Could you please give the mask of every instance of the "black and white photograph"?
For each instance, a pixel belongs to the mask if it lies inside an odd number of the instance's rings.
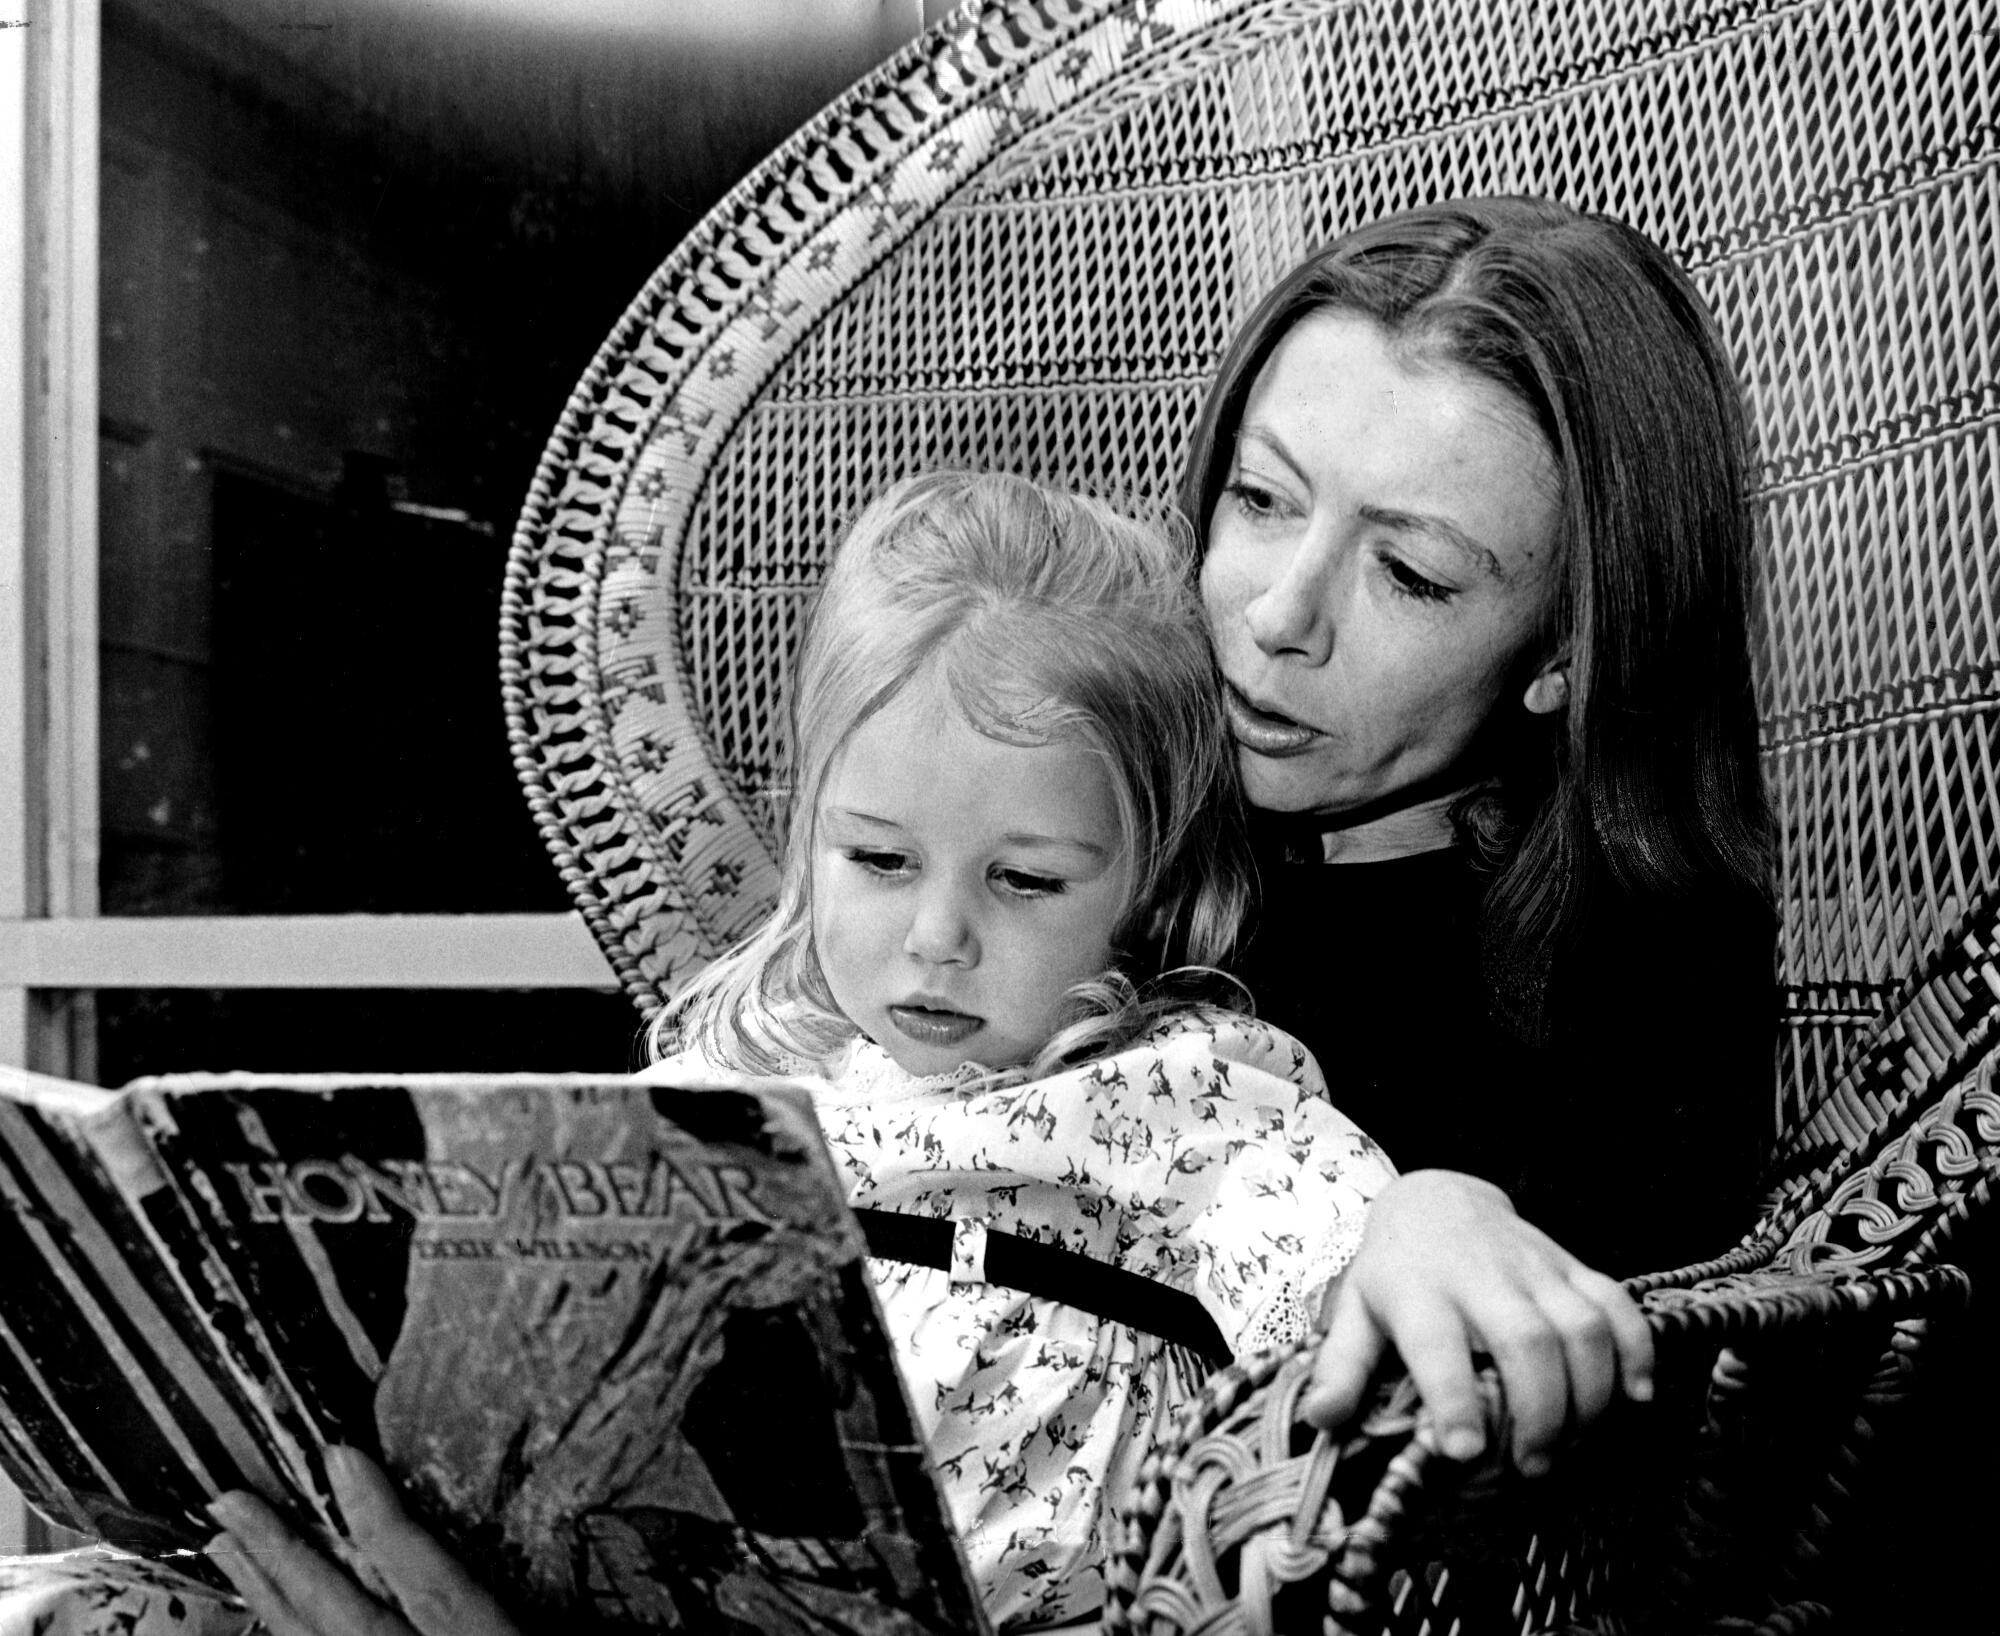
[[[2000,1127],[2000,12],[1991,0],[0,0],[0,1636],[532,1636],[551,1628],[757,1636],[1869,1636],[1995,1630]]]

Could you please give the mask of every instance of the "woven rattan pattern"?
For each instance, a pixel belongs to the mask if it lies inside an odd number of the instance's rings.
[[[1768,617],[1758,663],[1768,763],[1783,823],[1784,974],[1791,1010],[1780,1077],[1789,1123],[1805,1117],[1859,1035],[1971,900],[2000,885],[2000,593],[1994,486],[2000,446],[1993,315],[2000,307],[2000,169],[1992,13],[1977,3],[1496,4],[996,2],[923,40],[797,137],[735,192],[643,291],[572,398],[522,515],[503,620],[505,689],[529,797],[579,903],[633,995],[645,1008],[764,912],[782,808],[780,679],[803,608],[841,521],[896,475],[941,462],[1004,466],[1158,503],[1171,486],[1204,378],[1246,305],[1302,249],[1367,216],[1458,191],[1538,190],[1626,216],[1688,262],[1734,344],[1761,447]]]
[[[1783,1367],[1785,1349],[1851,1314],[1918,1312],[1963,1294],[1952,1273],[1918,1269],[1989,1187],[1996,1117],[1987,990],[2000,997],[1991,913],[1954,926],[2000,886],[2000,550],[1993,525],[2000,436],[1993,315],[2000,310],[2000,132],[1992,3],[1381,0],[991,0],[936,30],[808,128],[739,188],[643,290],[565,410],[522,515],[503,610],[503,680],[523,783],[573,893],[631,994],[646,1008],[765,911],[782,811],[779,677],[838,524],[893,477],[942,462],[1007,467],[1158,503],[1171,487],[1204,380],[1249,302],[1305,248],[1371,215],[1458,192],[1537,191],[1624,216],[1678,253],[1706,292],[1738,357],[1760,446],[1767,618],[1757,666],[1768,762],[1783,829],[1786,1188],[1759,1235],[1724,1262],[1641,1281],[1657,1332],[1737,1347],[1695,1391],[1718,1450],[1761,1421],[1742,1387],[1759,1372],[1781,1401],[1825,1372]],[[1517,1528],[1506,1629],[1545,1629],[1605,1601],[1619,1574],[1720,1561],[1762,1507],[1790,1530],[1737,1576],[1767,1630],[1808,1627],[1811,1603],[1786,1608],[1788,1551],[1805,1564],[1906,1368],[1917,1329],[1872,1332],[1879,1373],[1809,1455],[1695,1474],[1673,1526],[1695,1555],[1619,1552],[1612,1529]],[[1416,1574],[1404,1510],[1432,1488],[1409,1404],[1346,1452],[1349,1533],[1332,1583],[1393,1604],[1399,1631],[1451,1629],[1450,1551]],[[1292,1421],[1274,1381],[1219,1377],[1249,1448]],[[1213,1629],[1258,1628],[1250,1596]],[[1631,1500],[1614,1482],[1578,1514]],[[1719,1608],[1731,1568],[1699,1596]]]
[[[1554,1481],[1525,1485],[1494,1461],[1469,1473],[1436,1458],[1432,1431],[1406,1381],[1385,1388],[1361,1423],[1340,1434],[1316,1434],[1298,1422],[1295,1407],[1308,1378],[1310,1354],[1292,1349],[1243,1362],[1215,1376],[1171,1442],[1151,1456],[1123,1518],[1124,1546],[1112,1559],[1107,1632],[1260,1636],[1273,1630],[1373,1631],[1385,1617],[1398,1633],[1548,1632],[1594,1617],[1593,1631],[1785,1630],[1817,1626],[1811,1599],[1820,1549],[1844,1517],[1857,1460],[1900,1409],[1927,1325],[1962,1310],[1969,1282],[1953,1267],[1884,1278],[1782,1277],[1684,1300],[1648,1297],[1661,1396],[1657,1410],[1612,1425]],[[1489,1370],[1482,1381],[1503,1433],[1498,1387]],[[1615,1480],[1634,1467],[1648,1473],[1644,1485]]]
[[[1823,1555],[1837,1548],[1876,1445],[1894,1436],[1930,1320],[1959,1312],[1971,1286],[1961,1271],[1936,1265],[1956,1229],[1988,1201],[2000,1153],[2000,893],[1913,979],[1784,1155],[1786,1184],[1764,1225],[1737,1251],[1712,1263],[1629,1281],[1655,1330],[1660,1400],[1641,1441],[1616,1426],[1567,1458],[1561,1485],[1508,1495],[1494,1470],[1465,1481],[1433,1452],[1407,1381],[1395,1386],[1367,1422],[1336,1439],[1300,1429],[1295,1409],[1308,1354],[1252,1360],[1211,1381],[1176,1445],[1157,1456],[1127,1511],[1107,1629],[1170,1633],[1308,1628],[1324,1613],[1337,1629],[1368,1629],[1387,1612],[1397,1632],[1545,1632],[1588,1618],[1594,1632],[1755,1628],[1775,1636],[1825,1624]]]

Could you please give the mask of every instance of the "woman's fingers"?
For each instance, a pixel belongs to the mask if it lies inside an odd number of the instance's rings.
[[[1489,1353],[1501,1380],[1512,1425],[1510,1452],[1524,1474],[1544,1471],[1561,1440],[1598,1417],[1622,1389],[1642,1402],[1652,1394],[1652,1341],[1642,1313],[1616,1282],[1586,1267],[1514,1212],[1505,1195],[1485,1182],[1447,1172],[1418,1172],[1393,1182],[1373,1203],[1361,1246],[1342,1278],[1303,1411],[1314,1424],[1333,1425],[1355,1413],[1382,1354],[1394,1348],[1432,1414],[1442,1450],[1460,1459],[1479,1454],[1486,1442],[1484,1408],[1473,1370],[1474,1351]]]
[[[268,1629],[276,1636],[320,1636],[295,1619],[289,1604],[239,1542],[227,1532],[214,1536],[205,1548],[205,1555],[224,1575],[255,1616],[259,1627]]]
[[[1501,1380],[1512,1428],[1511,1455],[1522,1474],[1535,1477],[1547,1469],[1553,1448],[1570,1423],[1575,1387],[1572,1360],[1563,1334],[1540,1301],[1526,1291],[1512,1289],[1482,1294],[1473,1321]]]
[[[1344,1282],[1334,1295],[1326,1334],[1314,1356],[1310,1383],[1300,1406],[1308,1422],[1323,1428],[1337,1427],[1359,1411],[1388,1342],[1362,1301],[1354,1299]]]
[[[1619,1380],[1626,1396],[1636,1402],[1650,1402],[1654,1393],[1654,1348],[1652,1331],[1638,1303],[1615,1279],[1580,1264],[1569,1276],[1573,1287],[1597,1303],[1607,1320],[1617,1362]]]
[[[1469,1460],[1484,1452],[1488,1441],[1485,1404],[1473,1365],[1473,1347],[1462,1314],[1451,1304],[1428,1300],[1408,1302],[1398,1310],[1393,1330],[1399,1355],[1431,1416],[1439,1449],[1451,1459]]]
[[[1545,1471],[1562,1442],[1598,1419],[1621,1393],[1639,1402],[1652,1397],[1652,1337],[1641,1310],[1620,1285],[1557,1250],[1549,1262],[1531,1258],[1516,1264],[1512,1285],[1496,1280],[1468,1301],[1467,1324],[1493,1359],[1504,1390],[1512,1426],[1511,1451],[1517,1468],[1531,1477]]]
[[[336,1564],[298,1537],[264,1501],[248,1493],[224,1494],[209,1508],[226,1531],[207,1550],[253,1611],[278,1636],[520,1636],[496,1602],[431,1537],[409,1519],[388,1479],[373,1462],[350,1448],[329,1449],[326,1464],[352,1545],[400,1604],[400,1614],[363,1590]]]
[[[267,1504],[253,1494],[238,1492],[222,1495],[209,1506],[210,1514],[227,1532],[208,1546],[208,1555],[230,1580],[255,1615],[279,1636],[412,1636],[409,1625],[359,1588],[339,1567],[298,1537]]]
[[[352,1541],[393,1592],[407,1621],[423,1636],[516,1636],[515,1628],[495,1600],[432,1537],[409,1518],[389,1480],[370,1459],[350,1447],[329,1448],[326,1465]]]
[[[1397,1354],[1431,1412],[1441,1447],[1454,1459],[1468,1459],[1480,1453],[1486,1442],[1484,1409],[1471,1361],[1472,1347],[1460,1317],[1449,1303],[1429,1299],[1427,1290],[1413,1289],[1389,1321],[1397,1337]],[[1316,1352],[1310,1385],[1300,1407],[1306,1419],[1317,1427],[1337,1427],[1359,1411],[1389,1342],[1388,1333],[1359,1285],[1345,1280],[1336,1293],[1326,1336]]]

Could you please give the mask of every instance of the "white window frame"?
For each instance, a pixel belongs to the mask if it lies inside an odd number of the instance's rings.
[[[89,994],[98,988],[413,988],[616,989],[616,978],[578,915],[98,918],[98,280],[100,0],[0,0],[0,1064],[90,1079],[93,1047]],[[31,1536],[20,1500],[0,1481],[0,1551],[20,1549]]]
[[[0,1063],[88,1076],[88,1032],[69,1025],[69,994],[106,987],[616,989],[616,979],[577,914],[98,918],[98,416],[99,0],[0,0],[0,115]]]

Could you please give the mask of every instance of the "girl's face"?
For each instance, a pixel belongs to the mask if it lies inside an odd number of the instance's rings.
[[[1228,482],[1213,514],[1201,579],[1249,802],[1268,811],[1339,814],[1393,806],[1403,792],[1442,792],[1472,771],[1462,765],[1494,710],[1519,695],[1531,710],[1556,708],[1555,665],[1533,651],[1553,596],[1560,478],[1545,440],[1510,393],[1472,374],[1398,351],[1373,320],[1332,309],[1308,316],[1289,331],[1259,375],[1245,405]]]
[[[849,736],[830,768],[816,809],[812,880],[812,929],[818,961],[842,1013],[912,1074],[946,1073],[968,1060],[999,1069],[1029,1060],[1058,1030],[1065,991],[1111,966],[1113,938],[1129,897],[1131,868],[1109,776],[1100,758],[1076,743],[1023,748],[989,739],[970,726],[937,682],[922,676]]]

